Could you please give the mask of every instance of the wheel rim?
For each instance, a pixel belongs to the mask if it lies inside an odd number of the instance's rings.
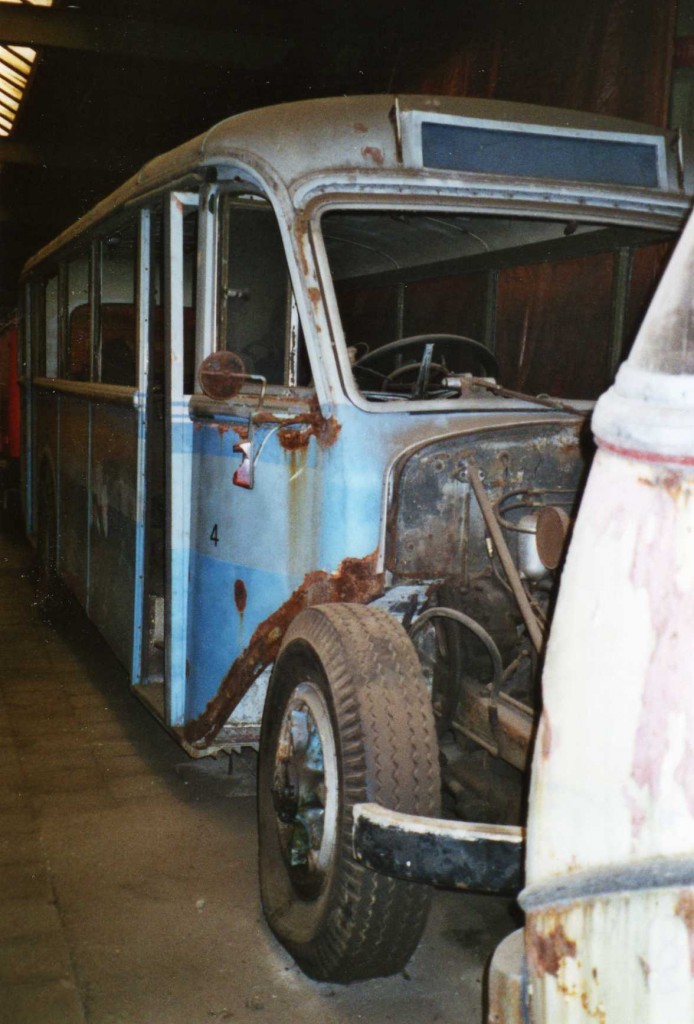
[[[335,849],[338,807],[338,777],[335,739],[328,707],[321,691],[312,682],[301,682],[292,692],[285,708],[279,731],[274,764],[272,792],[281,849],[286,868],[295,887],[304,896],[315,897],[322,889]]]

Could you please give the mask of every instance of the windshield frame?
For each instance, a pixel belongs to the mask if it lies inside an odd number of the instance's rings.
[[[677,236],[687,212],[687,205],[680,196],[666,193],[667,203],[657,210],[635,209],[633,203],[635,195],[644,196],[641,190],[626,190],[626,209],[620,208],[618,195],[612,190],[604,194],[605,205],[595,204],[594,190],[580,202],[573,188],[569,197],[563,189],[552,194],[551,182],[543,195],[519,200],[516,189],[498,189],[498,198],[477,195],[471,188],[441,189],[434,194],[427,188],[418,189],[410,180],[397,191],[380,189],[370,192],[352,182],[342,190],[331,193],[323,185],[308,204],[306,221],[339,377],[340,390],[351,404],[364,411],[377,414],[401,413],[498,412],[501,405],[504,410],[553,411],[545,405],[538,405],[530,394],[527,399],[503,397],[481,390],[473,396],[466,394],[448,398],[369,400],[356,384],[349,359],[346,340],[322,229],[322,217],[328,213],[343,210],[468,214],[562,221],[569,219],[582,224],[599,224],[649,229]],[[566,399],[573,406],[589,409],[595,403],[584,399]]]

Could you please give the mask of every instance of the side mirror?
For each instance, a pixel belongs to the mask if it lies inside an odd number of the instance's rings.
[[[241,356],[234,352],[223,351],[210,354],[202,362],[199,372],[199,380],[203,393],[211,399],[226,402],[237,395],[248,376]]]
[[[253,488],[256,453],[254,441],[254,417],[262,406],[267,385],[266,377],[247,373],[241,356],[234,352],[214,352],[203,360],[199,372],[200,385],[206,396],[217,401],[229,401],[238,395],[244,383],[249,380],[260,384],[257,409],[249,414],[247,433],[247,439],[234,445],[233,451],[242,455],[242,461],[234,473],[233,478],[234,485],[247,489]]]

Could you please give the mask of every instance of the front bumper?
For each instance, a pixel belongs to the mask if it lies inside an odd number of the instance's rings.
[[[422,882],[446,888],[491,893],[516,894],[523,886],[524,829],[514,826],[472,823],[415,816],[390,810],[373,803],[361,803],[354,806],[353,845],[355,857],[359,862],[383,874],[412,881]]]

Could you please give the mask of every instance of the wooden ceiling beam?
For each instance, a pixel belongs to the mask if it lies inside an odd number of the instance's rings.
[[[31,166],[42,166],[48,168],[97,170],[113,162],[114,148],[112,142],[106,145],[97,143],[89,147],[81,147],[47,144],[43,143],[39,146],[23,143],[10,138],[0,138],[0,165],[7,164]],[[151,150],[143,150],[138,153],[131,144],[128,149],[128,163],[132,169],[129,173],[133,173],[155,155]],[[124,171],[123,178],[127,177],[128,172]]]
[[[215,30],[200,29],[194,26],[105,18],[94,18],[75,11],[16,4],[3,4],[0,19],[0,43],[43,48],[52,48],[165,61],[222,65],[231,65],[240,70],[256,70],[275,66],[285,58],[292,45],[288,39],[260,32],[223,28]]]

